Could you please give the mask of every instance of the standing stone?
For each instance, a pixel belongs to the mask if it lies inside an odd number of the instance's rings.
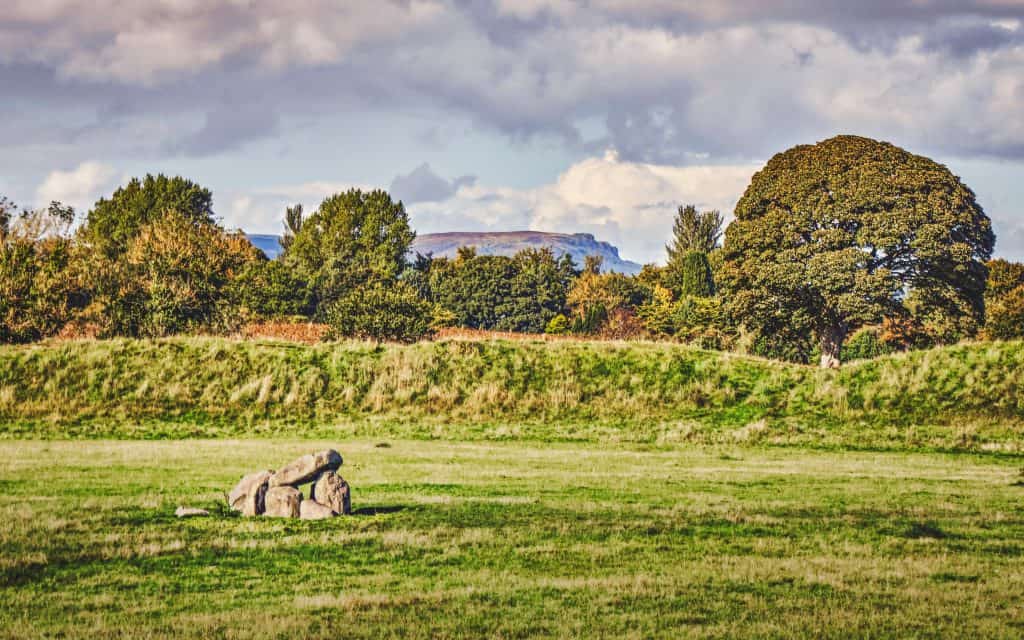
[[[286,465],[271,477],[269,485],[271,488],[279,486],[296,486],[308,482],[324,472],[337,470],[342,464],[342,457],[337,451],[330,449],[303,456]]]
[[[329,471],[322,474],[311,487],[310,498],[328,507],[337,515],[351,515],[350,490],[347,482],[333,471]]]
[[[309,500],[303,500],[300,504],[300,518],[307,520],[317,520],[330,518],[338,515],[330,508],[311,499]]]
[[[255,516],[262,515],[265,511],[265,502],[266,496],[269,486],[269,476],[258,484],[253,484],[243,502],[241,511],[243,516]]]
[[[302,500],[302,496],[298,489],[288,486],[280,486],[278,487],[272,487],[267,490],[265,497],[265,508],[264,515],[274,517],[286,517],[297,518],[300,513],[300,503]]]
[[[265,483],[275,473],[271,470],[253,472],[243,477],[231,491],[228,497],[228,501],[231,508],[237,511],[242,511],[244,503],[253,486]]]

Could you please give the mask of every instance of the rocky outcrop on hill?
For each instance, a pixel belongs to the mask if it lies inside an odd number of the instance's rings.
[[[579,268],[587,255],[601,256],[603,270],[635,275],[640,271],[642,265],[621,258],[617,247],[607,242],[597,240],[591,233],[568,234],[533,231],[510,231],[506,232],[452,232],[417,235],[409,253],[431,254],[435,257],[454,257],[459,247],[474,246],[479,254],[511,256],[524,249],[550,247],[557,257],[568,253]],[[249,234],[248,239],[271,259],[277,257],[281,251],[278,236]]]

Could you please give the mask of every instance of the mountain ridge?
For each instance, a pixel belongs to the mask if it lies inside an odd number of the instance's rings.
[[[480,255],[494,255],[511,256],[523,249],[549,247],[558,256],[569,253],[578,267],[583,265],[584,258],[589,255],[598,255],[603,259],[602,270],[630,274],[638,273],[643,265],[622,258],[617,247],[608,242],[597,240],[592,233],[560,233],[525,230],[526,231],[445,232],[418,235],[411,248],[410,253],[430,254],[434,257],[454,257],[460,247],[473,246]],[[246,234],[249,240],[271,258],[277,257],[281,251],[278,236],[265,234]]]

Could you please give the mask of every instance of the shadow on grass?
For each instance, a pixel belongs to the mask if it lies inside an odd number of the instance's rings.
[[[911,539],[934,539],[939,540],[953,537],[948,532],[944,531],[938,526],[932,523],[928,523],[914,522],[909,528],[903,536]]]
[[[390,506],[378,506],[364,507],[352,510],[351,514],[355,516],[369,516],[382,515],[401,512],[407,509],[409,507],[402,505],[394,505]]]

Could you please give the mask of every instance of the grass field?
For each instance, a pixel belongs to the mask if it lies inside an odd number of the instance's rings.
[[[804,450],[796,448],[507,442],[242,440],[152,441],[6,441],[0,447],[0,637],[246,637],[314,638],[575,636],[580,637],[1021,637],[1024,633],[1024,472],[1018,457],[968,454]],[[172,514],[178,504],[215,507],[242,472],[274,465],[323,445],[335,445],[346,457],[342,471],[353,486],[354,517],[314,522],[216,517],[178,521]]]

